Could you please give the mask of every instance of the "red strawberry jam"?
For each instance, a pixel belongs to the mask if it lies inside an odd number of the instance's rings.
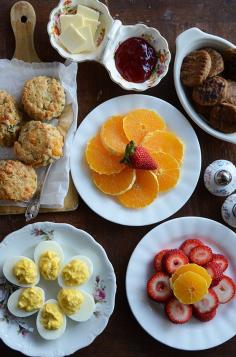
[[[142,38],[136,37],[132,37],[121,43],[115,53],[115,62],[117,69],[123,78],[127,81],[137,83],[141,83],[145,81],[150,78],[152,72],[156,65],[157,61],[157,56],[154,48],[146,41]]]

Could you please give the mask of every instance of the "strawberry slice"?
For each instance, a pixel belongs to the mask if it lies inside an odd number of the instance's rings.
[[[222,273],[228,268],[228,262],[224,255],[220,254],[213,254],[212,258],[212,262],[214,262],[218,264],[220,266]]]
[[[209,289],[208,293],[204,296],[202,300],[194,304],[193,305],[194,314],[195,312],[197,315],[210,312],[218,307],[219,303],[217,296],[214,290],[213,289]]]
[[[236,290],[234,281],[229,277],[224,275],[223,276],[217,285],[213,287],[213,289],[215,292],[218,298],[220,304],[224,304],[228,302],[234,297]]]
[[[124,158],[120,162],[123,163],[135,169],[154,170],[158,169],[157,168],[157,164],[146,149],[140,145],[136,145],[134,141],[130,141],[126,146]]]
[[[222,273],[221,266],[217,263],[213,261],[209,262],[205,267],[205,268],[208,272],[210,276],[211,276],[213,280],[216,280],[222,277]]]
[[[199,313],[194,310],[194,316],[199,320],[203,322],[206,322],[212,320],[214,318],[216,314],[217,308],[214,309],[209,312],[201,313]]]
[[[187,257],[189,257],[190,251],[195,247],[200,245],[204,245],[203,244],[200,240],[196,239],[188,239],[184,241],[181,245],[179,249],[181,249]]]
[[[188,264],[189,260],[187,256],[179,249],[172,249],[174,250],[169,250],[164,256],[162,262],[163,262],[163,266],[166,272],[170,273],[168,274],[173,274],[179,267],[183,265]]]
[[[170,250],[167,249],[163,250],[156,254],[154,258],[154,268],[158,273],[158,271],[162,271],[163,267],[162,269],[162,260],[164,256],[164,255]]]
[[[222,278],[223,276],[222,274],[221,276],[215,279],[212,279],[211,286],[210,285],[211,288],[217,285],[218,285],[218,284]]]
[[[179,302],[176,298],[172,298],[165,306],[165,312],[169,319],[174,323],[178,324],[182,324],[188,322],[192,316],[192,306],[190,305],[186,305]]]
[[[201,245],[194,247],[190,252],[189,258],[191,262],[192,262],[201,266],[203,266],[205,265],[212,260],[212,250],[208,246]]]
[[[165,302],[169,300],[172,296],[173,295],[172,290],[170,286],[170,282],[169,277],[166,273],[161,272],[157,272],[156,274],[151,277],[148,281],[147,286],[147,292],[150,298],[158,302]]]

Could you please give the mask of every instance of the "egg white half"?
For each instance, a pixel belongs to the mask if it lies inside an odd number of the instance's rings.
[[[91,277],[93,273],[93,264],[91,260],[86,256],[82,255],[78,255],[71,258],[70,259],[64,266],[62,269],[73,260],[79,259],[80,260],[86,263],[87,267],[88,267],[89,275],[88,279],[84,284],[76,285],[78,286],[82,286],[86,283],[88,282],[88,281]],[[67,285],[66,285],[62,277],[62,276],[61,272],[58,277],[58,284],[62,287],[72,287]]]
[[[17,306],[18,304],[19,298],[24,289],[25,288],[20,288],[11,294],[8,300],[7,305],[8,308],[10,312],[14,315],[18,317],[25,317],[30,316],[36,313],[39,309],[34,310],[32,311],[28,311],[28,312],[21,309]],[[37,289],[41,291],[43,295],[43,303],[44,305],[45,298],[45,294],[43,289],[39,287],[34,287],[34,289]]]
[[[24,259],[25,259],[34,263],[35,264],[30,258],[23,256],[13,256],[15,257],[10,257],[4,262],[3,267],[3,273],[7,280],[13,284],[22,287],[30,287],[38,284],[40,277],[40,276],[37,265],[36,266],[37,272],[37,276],[36,281],[32,284],[24,284],[20,283],[13,273],[13,269],[15,265],[19,260]]]
[[[71,315],[66,315],[70,318],[75,321],[79,322],[83,322],[88,320],[92,317],[95,310],[95,304],[94,299],[92,295],[82,290],[80,290],[84,297],[84,301],[81,306],[79,310],[75,313]]]

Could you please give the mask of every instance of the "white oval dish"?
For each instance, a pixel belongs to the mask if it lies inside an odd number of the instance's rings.
[[[205,47],[211,47],[217,50],[223,50],[229,47],[235,47],[234,44],[220,37],[209,34],[204,32],[199,29],[194,27],[187,30],[182,33],[177,37],[176,42],[176,54],[174,66],[174,81],[177,94],[180,101],[182,105],[187,113],[197,125],[209,134],[219,139],[236,144],[236,133],[226,134],[212,128],[200,114],[196,112],[190,101],[182,84],[180,78],[180,72],[182,63],[185,56],[189,53],[195,50]]]
[[[51,44],[63,58],[77,62],[81,62],[91,60],[97,61],[106,67],[112,80],[126,90],[143,91],[155,86],[160,82],[163,77],[167,74],[171,57],[167,42],[157,29],[140,24],[126,26],[122,25],[121,21],[112,19],[107,6],[97,0],[61,0],[59,4],[51,13],[49,22],[47,28]],[[75,13],[78,3],[92,8],[100,12],[99,22],[101,22],[96,33],[96,49],[92,52],[77,54],[72,54],[65,49],[60,42],[58,35],[60,31],[60,23],[59,19],[61,14]],[[116,50],[120,43],[131,37],[142,37],[153,46],[157,54],[158,60],[155,69],[148,80],[142,83],[128,82],[121,76],[116,67],[114,58]]]
[[[81,197],[93,211],[102,217],[112,222],[124,225],[133,226],[142,226],[155,223],[164,220],[177,211],[185,204],[192,194],[197,184],[201,168],[201,153],[199,143],[196,135],[192,127],[183,115],[174,107],[170,104],[158,98],[150,96],[138,94],[132,94],[111,99],[103,103],[90,112],[80,125],[76,133],[71,152],[71,169],[73,180],[77,190]],[[90,169],[85,161],[84,154],[88,140],[92,137],[96,135],[102,124],[111,116],[124,114],[132,110],[142,108],[150,109],[158,112],[165,120],[170,130],[175,132],[185,144],[185,154],[179,182],[175,188],[165,193],[161,193],[157,199],[150,205],[142,209],[129,209],[121,205],[111,196],[106,195],[99,191],[92,182]]]
[[[225,255],[229,262],[229,267],[225,274],[230,276],[236,282],[236,236],[233,231],[218,222],[204,218],[198,217],[183,217],[168,221],[152,229],[139,243],[132,254],[128,266],[126,276],[126,291],[129,304],[133,314],[143,329],[155,339],[171,347],[184,350],[202,350],[218,346],[236,335],[236,319],[234,318],[236,306],[236,296],[228,304],[221,304],[218,308],[216,316],[212,321],[202,323],[193,317],[189,322],[182,325],[176,324],[169,321],[164,312],[163,304],[156,303],[147,297],[146,286],[147,280],[154,274],[153,261],[155,254],[162,249],[171,249],[179,247],[182,242],[190,235],[196,235],[204,242],[211,247],[214,251]]]
[[[48,357],[60,357],[72,354],[76,351],[89,345],[105,328],[112,313],[114,308],[116,288],[116,280],[113,268],[102,246],[95,241],[89,234],[70,225],[62,223],[43,222],[25,226],[21,229],[10,234],[0,243],[0,293],[1,298],[0,317],[0,337],[4,343],[11,348],[19,351],[24,354],[29,356]],[[11,285],[3,278],[2,269],[4,259],[17,254],[21,254],[33,259],[34,249],[39,243],[48,240],[54,240],[61,245],[65,256],[66,261],[73,256],[80,254],[88,256],[94,264],[94,273],[89,282],[83,289],[94,296],[96,307],[93,317],[88,321],[81,323],[76,323],[68,319],[66,331],[57,341],[47,341],[41,338],[36,330],[35,317],[17,318],[11,315],[6,308],[8,297],[15,288]],[[48,281],[41,279],[38,285],[44,289],[45,293],[45,299],[55,299],[60,288],[56,281]]]

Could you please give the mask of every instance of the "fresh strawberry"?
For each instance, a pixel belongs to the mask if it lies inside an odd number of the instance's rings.
[[[205,265],[212,260],[212,252],[211,248],[208,247],[203,245],[198,245],[200,246],[197,246],[192,249],[191,249],[189,257],[190,261],[201,266],[203,266]]]
[[[129,166],[135,169],[153,170],[157,169],[157,165],[156,163],[147,150],[143,147],[139,145],[136,146],[135,142],[130,140],[129,144],[127,144],[124,157],[121,161],[121,163],[127,164]]]
[[[179,267],[183,265],[188,264],[189,261],[187,256],[179,249],[172,249],[174,250],[169,250],[164,256],[162,261],[165,271],[169,273],[169,274],[173,274]]]
[[[173,295],[172,290],[170,286],[169,276],[165,273],[161,272],[158,272],[150,278],[147,284],[147,292],[150,298],[158,302],[165,302],[169,300],[172,296]]]
[[[184,241],[181,245],[179,249],[181,249],[187,257],[189,257],[190,251],[195,247],[200,245],[204,245],[203,244],[200,240],[196,239],[188,239]]]
[[[213,254],[212,259],[212,261],[218,264],[219,265],[220,265],[222,273],[226,270],[228,266],[228,262],[224,255],[218,254]]]
[[[218,284],[222,278],[223,277],[221,274],[221,276],[215,279],[212,279],[211,285],[210,286],[211,288],[217,285],[218,285]]]
[[[163,267],[162,266],[162,260],[164,256],[164,255],[170,250],[167,249],[163,250],[156,254],[154,258],[154,268],[158,273],[158,271],[162,271]]]
[[[217,309],[217,308],[214,309],[209,312],[202,313],[198,313],[195,309],[194,312],[194,316],[199,320],[203,322],[206,322],[211,320],[215,317]]]
[[[217,263],[213,261],[210,261],[205,267],[205,268],[213,280],[214,280],[218,279],[222,277],[222,273],[221,266]]]
[[[219,303],[217,296],[214,290],[213,289],[209,289],[207,294],[204,296],[202,300],[194,304],[193,305],[193,309],[194,311],[197,315],[210,312],[218,307]]]
[[[165,310],[166,314],[170,320],[171,321],[174,323],[178,324],[182,324],[188,322],[192,316],[192,306],[190,305],[186,305],[179,302],[176,298],[172,298],[169,302],[167,302],[165,306]]]
[[[213,289],[218,297],[219,303],[223,304],[228,302],[234,297],[236,290],[235,284],[233,280],[230,277],[223,275],[221,279],[217,285],[213,287]]]

